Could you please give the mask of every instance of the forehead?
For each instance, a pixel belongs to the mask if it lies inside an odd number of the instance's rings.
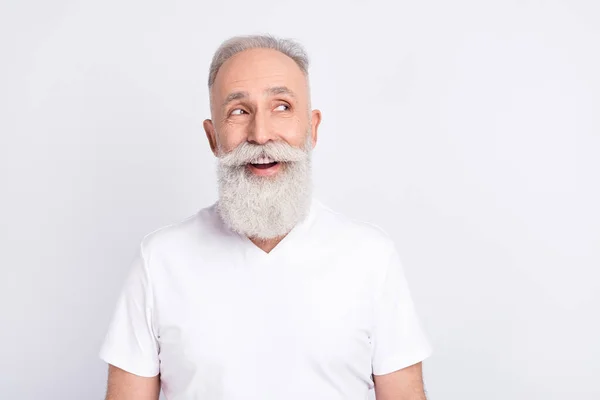
[[[224,98],[230,93],[237,91],[245,91],[250,93],[257,92],[262,92],[266,89],[274,87],[285,86],[292,90],[299,96],[306,96],[306,77],[293,59],[275,50],[269,49],[251,49],[238,53],[225,62],[219,70],[211,91],[213,96],[220,99]]]

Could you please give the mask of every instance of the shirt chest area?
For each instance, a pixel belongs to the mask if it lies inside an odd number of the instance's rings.
[[[356,370],[357,366],[367,372],[370,367],[371,343],[371,328],[373,320],[373,291],[368,269],[362,269],[344,259],[332,259],[309,262],[268,263],[251,265],[217,265],[213,268],[188,269],[179,276],[172,276],[165,280],[161,290],[157,292],[157,306],[156,323],[159,339],[161,367],[168,371],[169,367],[181,371],[182,364],[199,374],[226,376],[230,374],[245,374],[266,364],[292,369],[302,369],[312,365],[319,365],[332,370]]]

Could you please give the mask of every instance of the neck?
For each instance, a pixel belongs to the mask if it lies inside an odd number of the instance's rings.
[[[269,253],[272,249],[276,247],[279,242],[284,239],[286,235],[283,236],[271,239],[263,239],[249,238],[254,244],[266,253]]]

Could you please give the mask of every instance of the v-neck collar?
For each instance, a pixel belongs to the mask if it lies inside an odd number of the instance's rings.
[[[254,243],[246,236],[237,232],[233,233],[239,238],[242,245],[245,257],[249,260],[266,261],[270,261],[285,253],[290,251],[289,247],[294,246],[294,242],[306,232],[312,223],[315,217],[318,200],[312,198],[310,203],[308,215],[293,227],[291,231],[268,253],[263,250]]]

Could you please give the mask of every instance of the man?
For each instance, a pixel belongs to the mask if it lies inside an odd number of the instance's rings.
[[[337,215],[311,195],[311,151],[315,147],[322,112],[310,108],[307,54],[297,43],[268,36],[235,37],[223,43],[214,56],[209,75],[211,118],[203,123],[211,149],[218,158],[219,201],[180,222],[155,231],[144,238],[125,285],[100,355],[109,365],[108,400],[158,400],[160,386],[169,400],[197,399],[204,400],[364,400],[374,388],[377,400],[424,400],[421,363],[432,351],[421,329],[393,242],[379,228]]]

